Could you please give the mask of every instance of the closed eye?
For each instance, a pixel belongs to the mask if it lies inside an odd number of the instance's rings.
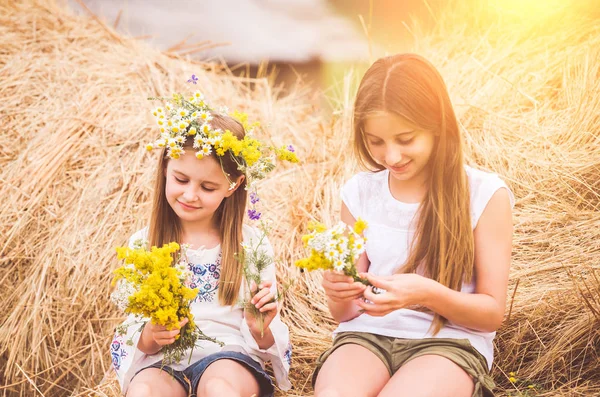
[[[414,137],[413,137],[409,139],[405,139],[403,140],[399,139],[398,142],[403,145],[407,145],[413,142],[414,141]]]
[[[187,183],[187,180],[183,179],[181,179],[177,177],[174,176],[174,178],[177,182],[182,184]]]
[[[203,189],[208,192],[212,192],[216,190],[217,189],[212,188],[209,188],[205,186],[203,186]]]
[[[383,141],[374,141],[370,140],[368,141],[369,145],[375,146],[379,146],[383,144]]]

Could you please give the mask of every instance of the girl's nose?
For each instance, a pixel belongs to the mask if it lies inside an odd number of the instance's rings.
[[[400,149],[394,145],[390,145],[386,150],[385,156],[384,160],[388,166],[394,166],[402,162],[403,157],[402,153]]]
[[[183,198],[188,202],[194,202],[198,200],[198,196],[197,192],[195,188],[190,187],[183,192]]]

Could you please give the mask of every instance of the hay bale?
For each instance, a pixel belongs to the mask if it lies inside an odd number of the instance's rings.
[[[0,299],[3,303],[0,319],[0,387],[4,395],[118,395],[111,377],[97,387],[111,367],[107,348],[120,313],[108,302],[110,270],[117,266],[112,249],[145,223],[148,214],[155,156],[146,154],[142,145],[153,137],[146,98],[188,88],[184,80],[194,72],[199,78],[199,87],[216,102],[249,111],[270,128],[264,133],[276,143],[294,142],[305,163],[298,169],[283,169],[261,186],[276,228],[271,240],[279,257],[279,279],[293,281],[282,310],[295,344],[291,395],[310,395],[309,375],[316,356],[328,345],[334,324],[327,312],[318,274],[301,274],[290,265],[300,254],[300,236],[308,218],[314,217],[330,221],[337,217],[340,203],[337,189],[356,171],[348,150],[350,89],[344,89],[343,105],[332,118],[324,117],[315,109],[316,100],[308,92],[296,91],[281,99],[267,81],[235,78],[216,65],[199,63],[159,52],[138,41],[121,37],[92,17],[78,17],[52,0],[26,0],[0,3],[0,196],[4,199],[0,212]],[[497,338],[498,355],[492,372],[505,394],[517,393],[508,381],[508,373],[515,370],[525,383],[536,383],[541,395],[588,395],[599,392],[600,258],[600,84],[600,24],[573,11],[545,21],[553,30],[537,30],[505,20],[502,26],[472,16],[473,24],[456,24],[463,10],[447,11],[435,31],[419,36],[414,49],[433,61],[445,76],[464,130],[469,162],[500,173],[516,193],[514,262],[511,271],[509,315]]]

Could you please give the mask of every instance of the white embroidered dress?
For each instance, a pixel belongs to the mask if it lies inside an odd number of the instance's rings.
[[[188,250],[189,269],[194,273],[192,288],[199,287],[199,293],[190,306],[197,326],[207,335],[224,343],[223,347],[208,341],[199,341],[190,358],[187,353],[179,363],[169,365],[177,370],[181,370],[209,355],[222,351],[235,351],[248,355],[263,366],[266,361],[271,361],[278,386],[283,390],[288,390],[291,386],[288,377],[291,360],[291,346],[288,327],[281,321],[278,313],[269,326],[275,341],[274,345],[265,350],[258,347],[243,316],[243,309],[241,305],[225,306],[220,305],[218,299],[218,283],[221,269],[220,262],[220,245],[211,249]],[[129,316],[123,324],[127,325],[127,334],[121,336],[116,334],[111,345],[112,361],[123,393],[125,393],[132,377],[141,369],[162,360],[161,352],[149,356],[137,349],[142,321],[136,321],[135,316]],[[259,231],[244,224],[243,230],[244,242],[254,248],[259,242]],[[272,289],[276,292],[275,273],[275,265],[271,264],[262,274],[262,279],[273,281]],[[130,239],[129,244],[131,247],[134,241],[147,238],[147,227],[137,232]],[[262,242],[262,248],[272,257],[273,251],[266,237]],[[246,297],[244,280],[240,292],[240,302]],[[130,338],[133,343],[127,343]]]
[[[392,275],[406,261],[411,241],[414,235],[415,215],[419,207],[419,203],[403,203],[393,197],[389,188],[389,171],[385,170],[377,173],[366,172],[355,175],[342,187],[341,194],[343,201],[355,219],[360,217],[368,223],[368,227],[365,231],[367,255],[370,261],[368,272],[377,275]],[[428,332],[433,319],[432,314],[406,309],[400,309],[381,317],[376,317],[366,314],[362,314],[351,320],[340,324],[333,334],[350,331],[359,332],[367,332],[390,337],[414,339],[431,338],[440,338],[468,339],[474,348],[484,356],[490,369],[493,358],[493,340],[496,332],[480,332],[448,322],[435,337]],[[465,166],[469,182],[470,194],[470,214],[473,230],[479,219],[492,196],[499,188],[509,188],[497,175]],[[461,292],[473,293],[476,286],[472,283],[463,283]],[[511,207],[515,199],[509,189]]]

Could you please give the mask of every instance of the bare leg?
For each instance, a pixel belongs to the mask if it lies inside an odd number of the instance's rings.
[[[396,397],[400,396],[421,397],[471,397],[474,390],[474,382],[470,375],[466,373],[463,369],[450,360],[444,357],[436,355],[424,355],[413,359],[402,366],[394,375],[379,394],[379,397]]]
[[[169,374],[169,373],[158,368],[147,368],[138,373],[132,380],[127,390],[127,397],[158,397],[162,396],[187,397],[187,394],[181,384]]]
[[[336,349],[326,360],[318,374],[315,386],[315,397],[347,397],[354,396],[361,397],[376,396],[390,378],[387,368],[379,357],[364,347],[356,344],[345,344]]]
[[[220,359],[209,365],[202,375],[198,385],[197,394],[200,397],[243,397],[258,396],[260,391],[258,382],[248,368],[242,364],[234,360],[228,359]]]

